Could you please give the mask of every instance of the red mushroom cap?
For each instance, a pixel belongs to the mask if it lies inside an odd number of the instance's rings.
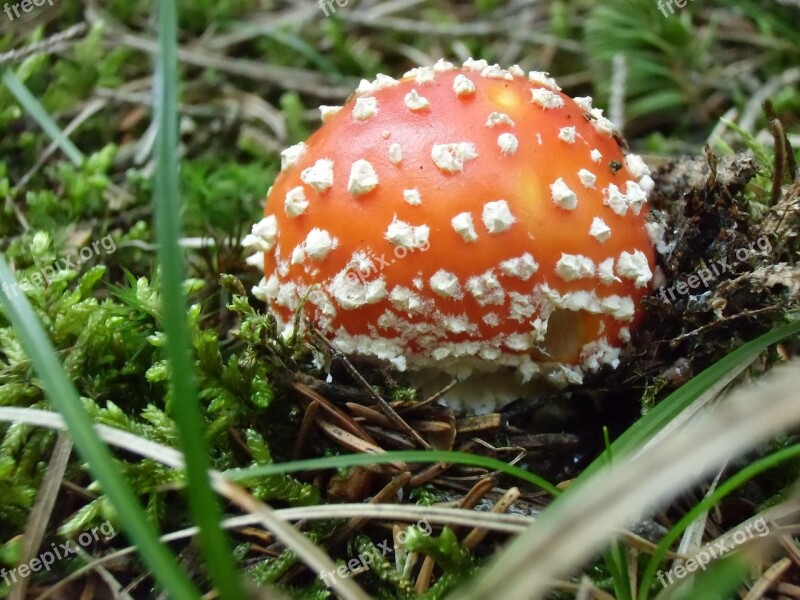
[[[244,243],[262,253],[266,278],[254,291],[288,329],[301,302],[310,320],[344,352],[386,359],[400,370],[460,377],[508,370],[503,386],[496,381],[483,392],[472,386],[450,396],[453,402],[484,412],[525,392],[529,382],[544,378],[555,383],[580,382],[584,372],[617,365],[621,349],[641,315],[640,301],[650,290],[655,255],[646,222],[647,194],[653,183],[640,157],[624,154],[611,123],[585,98],[569,98],[546,73],[525,73],[517,66],[507,70],[469,59],[461,69],[445,62],[412,70],[399,81],[380,74],[375,82],[364,82],[344,107],[322,107],[323,125],[307,140],[282,152],[282,170],[267,197],[264,217]]]

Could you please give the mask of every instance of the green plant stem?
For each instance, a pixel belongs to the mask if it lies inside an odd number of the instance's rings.
[[[414,451],[394,451],[378,454],[356,454],[286,462],[239,469],[232,469],[224,472],[225,476],[235,481],[308,470],[328,469],[370,464],[385,464],[397,462],[422,463],[448,463],[478,466],[502,472],[532,484],[548,492],[554,496],[558,496],[562,492],[546,480],[528,471],[493,458],[456,451]]]
[[[164,328],[167,335],[166,352],[169,360],[172,401],[170,416],[174,419],[186,466],[188,502],[191,516],[198,527],[201,551],[209,574],[222,600],[238,600],[245,597],[241,581],[236,572],[229,538],[220,526],[222,518],[221,509],[209,479],[209,449],[204,435],[206,428],[200,409],[195,370],[190,349],[190,338],[183,287],[183,254],[178,244],[181,233],[178,178],[177,55],[177,8],[173,0],[158,0],[158,48],[156,72],[155,117],[158,127],[155,151],[157,163],[155,193],[155,206],[159,264],[161,269]]]

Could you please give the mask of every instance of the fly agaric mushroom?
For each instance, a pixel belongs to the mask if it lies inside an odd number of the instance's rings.
[[[267,197],[264,217],[243,242],[258,252],[253,262],[264,265],[265,277],[254,290],[289,333],[300,305],[311,321],[341,352],[384,360],[410,375],[412,384],[438,385],[455,377],[460,381],[444,399],[451,406],[484,413],[549,383],[581,383],[584,373],[618,365],[620,352],[641,315],[640,300],[649,292],[655,258],[647,224],[647,193],[654,185],[640,157],[624,153],[611,123],[585,98],[569,98],[546,73],[507,69],[470,59],[460,69],[445,61],[408,71],[400,81],[380,74],[375,82],[363,81],[345,107],[321,106],[323,126],[308,139],[282,152],[282,169]]]

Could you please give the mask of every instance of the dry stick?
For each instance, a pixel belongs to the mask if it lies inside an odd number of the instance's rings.
[[[350,433],[322,418],[318,418],[317,423],[324,433],[336,442],[356,452],[376,455],[385,453],[385,450],[379,446],[365,441],[361,438]],[[385,473],[385,465],[364,464],[359,466],[378,473]],[[400,470],[405,470],[404,462],[394,461],[390,465]]]
[[[383,413],[402,431],[410,436],[422,447],[426,449],[431,449],[431,447],[399,414],[379,395],[345,356],[335,348],[331,342],[321,334],[317,329],[313,330],[315,337],[320,341],[332,352],[334,356],[338,356],[348,371],[377,404]]]
[[[297,460],[302,457],[306,442],[318,416],[320,404],[315,400],[310,402],[304,414],[298,433],[296,442],[292,454],[292,459]]]
[[[393,424],[389,418],[381,413],[370,408],[356,403],[348,402],[345,404],[348,409],[358,417],[361,417],[367,421],[387,428],[391,428]]]
[[[404,472],[394,478],[370,500],[369,504],[380,504],[392,498],[402,487],[408,483],[412,475],[408,472]],[[366,524],[369,518],[360,516],[351,519],[348,523],[326,542],[327,548],[332,548],[337,546]]]
[[[518,488],[512,487],[501,497],[492,509],[492,512],[501,513],[505,513],[520,496],[520,492]],[[469,550],[473,550],[489,533],[488,529],[475,528],[465,537],[461,545]]]
[[[26,58],[31,55],[44,52],[51,53],[62,51],[65,47],[64,42],[82,34],[88,29],[88,25],[84,22],[72,26],[66,30],[40,41],[18,49],[14,49],[0,54],[0,65],[11,61],[15,61]]]
[[[454,387],[458,384],[458,380],[454,378],[444,387],[425,400],[407,407],[399,409],[399,412],[405,412],[415,410],[436,402]]]
[[[58,437],[43,480],[38,492],[34,506],[30,512],[23,537],[23,546],[19,564],[27,564],[34,558],[35,554],[40,546],[56,501],[73,446],[72,441],[66,433],[60,432]],[[25,597],[28,585],[28,578],[21,578],[12,585],[9,600],[21,600]]]
[[[488,477],[477,482],[458,503],[458,508],[463,509],[473,509],[485,496],[492,489],[497,485],[498,481],[492,477]],[[418,594],[423,594],[429,587],[435,561],[431,556],[426,556],[417,578],[415,585],[415,589]],[[455,532],[459,531],[457,527],[452,528]]]
[[[771,204],[774,206],[779,202],[782,194],[782,188],[786,163],[786,135],[782,124],[775,114],[772,105],[767,99],[764,103],[764,109],[770,119],[768,127],[774,141],[774,150],[775,154],[774,163],[774,169],[771,193]],[[794,175],[792,172],[792,180]]]
[[[119,581],[111,573],[104,565],[96,565],[95,569],[100,577],[106,585],[109,591],[112,593],[115,600],[134,600]],[[93,557],[78,545],[75,552],[89,563]],[[87,598],[94,598],[97,597],[93,594]],[[92,583],[94,580],[90,580]]]
[[[765,571],[761,577],[757,580],[743,600],[756,600],[761,599],[764,595],[776,582],[792,565],[791,559],[785,557],[772,565]]]
[[[294,389],[310,400],[318,403],[321,410],[325,412],[341,425],[341,427],[354,435],[362,438],[371,444],[378,445],[374,438],[348,415],[336,407],[324,397],[304,384],[299,382],[294,382],[292,385]]]

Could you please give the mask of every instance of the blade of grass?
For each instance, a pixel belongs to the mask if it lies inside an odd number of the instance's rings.
[[[127,534],[138,547],[140,556],[153,572],[156,579],[170,597],[182,599],[199,599],[199,594],[177,563],[168,548],[159,541],[158,533],[149,521],[135,494],[114,463],[111,453],[96,433],[90,418],[83,408],[78,393],[61,364],[53,347],[26,297],[21,293],[4,257],[0,253],[0,280],[2,287],[0,302],[7,317],[16,331],[21,345],[30,358],[50,401],[64,419],[77,450],[87,464],[92,475],[99,483],[118,515]]]
[[[679,520],[659,542],[643,572],[640,582],[639,597],[645,600],[650,597],[648,593],[659,564],[664,558],[671,545],[676,541],[687,527],[702,513],[709,510],[728,495],[758,475],[786,461],[800,456],[800,444],[796,444],[789,447],[782,449],[755,461],[733,475],[700,501]]]
[[[212,489],[208,473],[210,467],[209,450],[204,434],[206,430],[200,407],[194,367],[190,349],[190,338],[185,299],[182,283],[184,279],[183,254],[178,244],[181,234],[178,175],[177,50],[177,8],[174,0],[160,0],[157,4],[158,41],[159,49],[156,59],[154,114],[158,128],[155,150],[156,167],[155,188],[155,206],[159,264],[161,272],[164,327],[167,339],[166,352],[170,366],[170,386],[172,397],[170,414],[176,425],[180,446],[185,458],[189,509],[194,522],[198,525],[200,546],[207,570],[222,600],[237,600],[245,597],[241,581],[236,572],[229,538],[221,527],[222,513],[218,500]]]
[[[5,70],[2,76],[2,81],[7,88],[28,113],[61,149],[65,154],[76,166],[80,166],[84,161],[84,157],[80,150],[73,143],[61,130],[52,118],[19,78],[10,70]]]
[[[240,469],[232,469],[224,472],[225,477],[233,481],[240,481],[252,478],[303,471],[340,468],[361,465],[388,464],[399,461],[411,463],[449,463],[476,466],[502,472],[532,484],[556,496],[562,492],[544,479],[528,471],[493,458],[456,451],[431,451],[410,450],[408,451],[391,451],[379,454],[355,454],[285,462]]]

